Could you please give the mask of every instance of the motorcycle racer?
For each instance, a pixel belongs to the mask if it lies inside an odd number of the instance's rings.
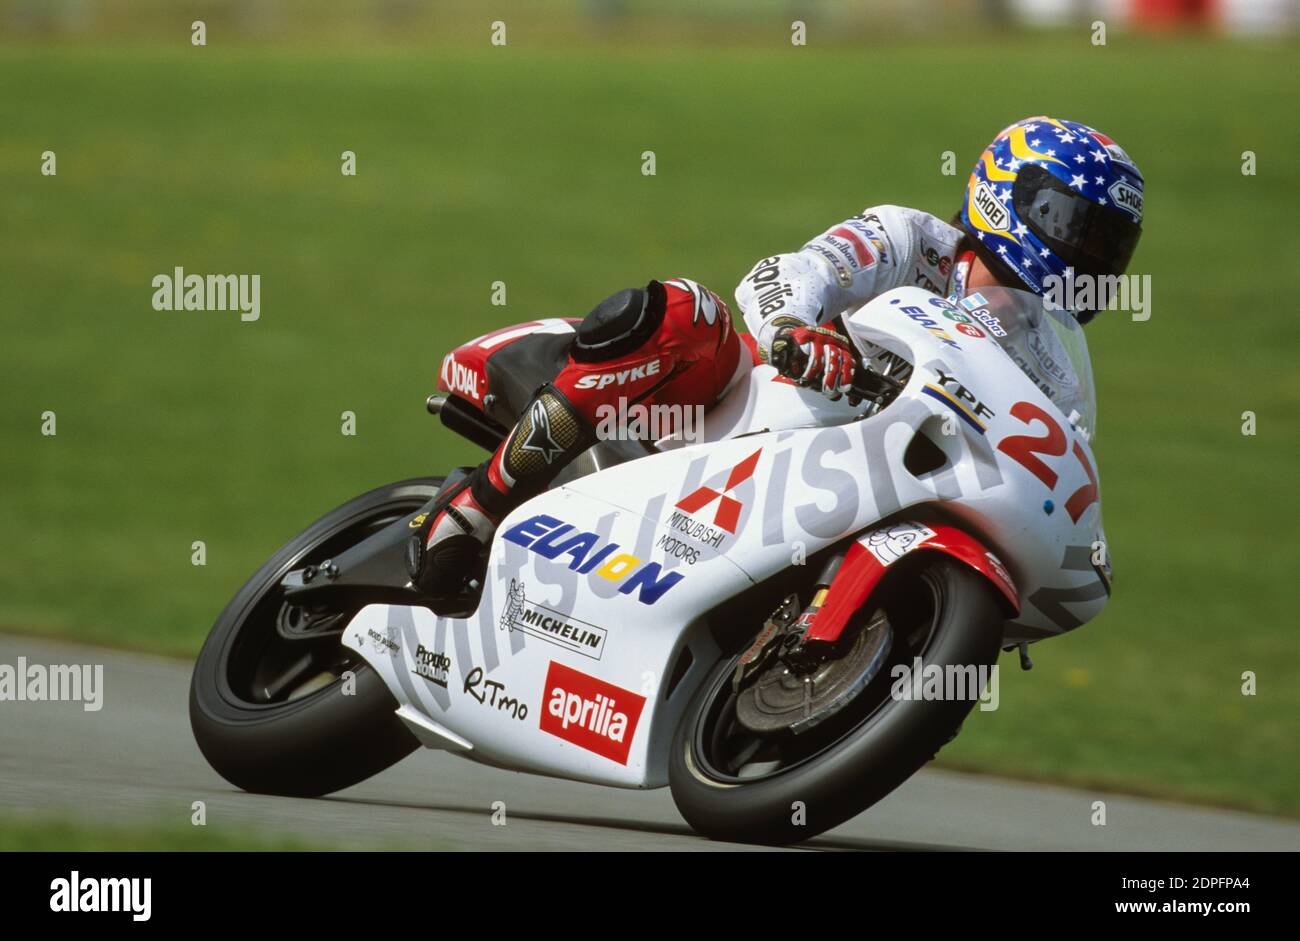
[[[736,289],[737,303],[765,361],[781,364],[789,347],[799,347],[806,365],[793,377],[835,399],[847,391],[853,372],[852,350],[835,319],[890,289],[912,284],[953,300],[995,284],[1047,294],[1050,277],[1119,275],[1125,271],[1141,232],[1144,180],[1130,156],[1109,137],[1081,123],[1040,116],[1019,121],[1002,130],[982,153],[969,178],[961,207],[951,224],[923,211],[894,205],[874,206],[832,227],[794,252],[767,256],[758,261]],[[1073,312],[1082,325],[1094,317],[1095,308]]]
[[[856,372],[853,352],[837,318],[890,289],[911,284],[954,300],[996,284],[1046,294],[1051,275],[1117,275],[1125,271],[1140,234],[1144,179],[1129,156],[1107,136],[1078,122],[1036,116],[1008,126],[984,149],[969,178],[961,207],[951,224],[920,210],[891,205],[870,207],[809,241],[797,252],[766,256],[742,279],[735,293],[760,361],[770,362],[791,379],[837,400],[848,391]],[[598,304],[578,326],[567,361],[553,381],[539,389],[494,454],[444,497],[410,541],[406,562],[413,582],[433,598],[454,597],[489,546],[498,523],[517,506],[546,488],[563,467],[594,443],[597,409],[622,397],[635,404],[713,407],[754,363],[732,326],[730,311],[716,294],[691,280],[680,278],[615,293]],[[1074,311],[1081,324],[1091,319],[1095,311]]]

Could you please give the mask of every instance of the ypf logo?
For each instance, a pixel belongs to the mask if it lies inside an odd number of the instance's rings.
[[[728,494],[753,475],[761,453],[761,448],[733,467],[721,492],[706,486],[701,486],[676,504],[677,508],[689,514],[694,514],[718,500],[718,506],[714,516],[714,524],[730,533],[735,534],[743,506],[741,502]]]

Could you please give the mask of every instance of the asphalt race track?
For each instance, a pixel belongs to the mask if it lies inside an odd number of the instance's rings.
[[[0,820],[33,816],[78,818],[101,824],[188,825],[193,801],[205,801],[208,826],[297,835],[314,845],[345,848],[437,848],[478,850],[699,850],[753,848],[714,843],[693,834],[678,816],[667,789],[633,793],[492,769],[423,749],[372,780],[328,798],[313,800],[268,797],[238,792],[211,771],[193,743],[186,714],[190,666],[182,662],[0,634],[0,663],[95,663],[104,665],[104,709],[89,713],[77,702],[0,702]],[[1300,823],[1240,813],[940,771],[923,771],[891,796],[858,818],[802,846],[830,850],[977,848],[1007,850],[1300,850]],[[1090,824],[1092,801],[1106,800],[1107,827]],[[505,802],[506,826],[492,825],[491,804]]]

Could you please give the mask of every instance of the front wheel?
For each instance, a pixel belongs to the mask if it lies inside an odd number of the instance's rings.
[[[323,517],[286,544],[247,581],[217,619],[195,664],[190,693],[190,719],[196,742],[213,769],[231,783],[247,791],[297,796],[320,796],[358,783],[399,761],[419,745],[394,714],[396,703],[380,677],[363,661],[340,643],[341,632],[358,609],[341,600],[331,608],[287,604],[280,582],[289,571],[325,561],[423,507],[441,487],[441,478],[417,478],[381,487],[357,497]]]
[[[669,767],[669,786],[680,813],[697,831],[719,840],[785,844],[807,839],[850,819],[891,792],[932,758],[955,734],[974,703],[974,697],[932,699],[897,696],[895,670],[900,664],[911,670],[918,656],[926,668],[974,668],[967,677],[995,665],[1002,637],[1003,615],[990,585],[973,570],[945,556],[920,552],[908,567],[902,564],[850,626],[850,631],[889,630],[888,658],[883,667],[848,704],[818,725],[795,734],[789,730],[755,733],[737,717],[737,703],[746,690],[734,691],[732,681],[738,657],[724,658],[694,698],[674,735]],[[863,645],[848,637],[849,650]]]

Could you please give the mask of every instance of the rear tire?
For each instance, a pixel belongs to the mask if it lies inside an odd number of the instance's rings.
[[[356,784],[391,766],[417,748],[418,742],[394,714],[397,704],[380,677],[331,633],[318,640],[285,641],[275,629],[283,607],[279,584],[287,571],[327,559],[373,532],[418,510],[434,496],[442,482],[440,478],[417,478],[381,487],[350,500],[301,532],[256,571],[218,617],[195,664],[190,693],[190,720],[196,742],[211,766],[230,783],[247,791],[294,796],[319,796]],[[355,694],[343,695],[343,673],[353,673]],[[279,687],[286,672],[303,680],[295,686]],[[344,612],[341,624],[353,613]]]
[[[786,844],[808,839],[852,818],[894,790],[932,758],[956,734],[975,700],[894,699],[888,695],[890,665],[921,655],[925,666],[970,665],[989,667],[996,663],[1002,638],[1003,615],[990,584],[966,566],[936,553],[918,553],[914,568],[895,573],[882,595],[895,597],[924,585],[932,592],[933,617],[923,644],[904,643],[896,626],[891,660],[847,708],[804,736],[819,735],[822,740],[792,737],[756,740],[766,743],[755,753],[765,760],[738,768],[727,766],[726,757],[756,746],[727,714],[735,657],[722,660],[694,698],[675,733],[669,761],[669,786],[680,813],[693,828],[711,838],[730,841]],[[793,752],[786,767],[767,758],[783,749]],[[873,596],[866,615],[890,603]],[[760,769],[747,780],[750,767]],[[801,807],[804,821],[796,822]]]

